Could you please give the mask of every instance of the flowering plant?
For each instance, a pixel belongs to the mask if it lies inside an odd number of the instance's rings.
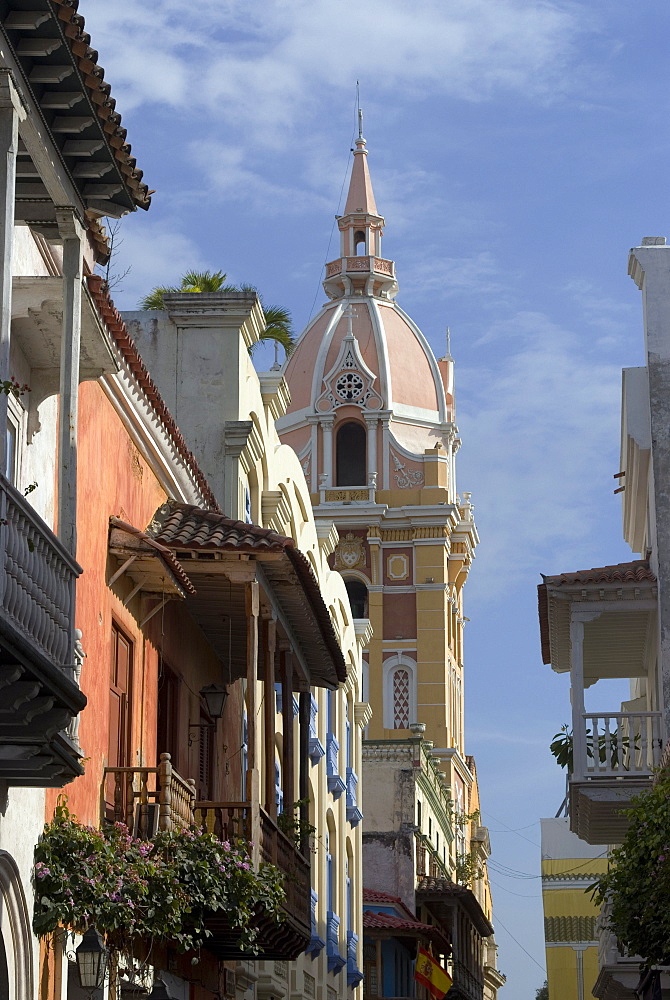
[[[670,964],[670,909],[667,902],[670,897],[670,771],[661,774],[652,788],[633,798],[631,808],[625,810],[629,818],[629,826],[622,844],[611,852],[609,870],[591,888],[595,901],[601,904],[609,899],[610,905],[610,928],[627,951],[642,958],[645,966]]]
[[[257,932],[253,915],[258,908],[279,918],[279,908],[284,898],[279,869],[267,864],[254,871],[244,842],[219,841],[213,834],[186,829],[158,833],[151,842],[132,837],[123,823],[116,823],[99,830],[80,824],[61,801],[36,847],[33,880],[35,895],[33,929],[41,937],[61,926],[83,933],[91,925],[107,937],[109,946],[126,950],[136,940],[174,943],[181,952],[199,949],[211,934],[206,925],[207,915],[223,911],[231,925],[239,930],[239,949],[254,952]]]

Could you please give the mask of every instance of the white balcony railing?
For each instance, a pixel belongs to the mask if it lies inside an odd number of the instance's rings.
[[[574,750],[575,754],[573,780],[584,780],[592,778],[602,778],[649,777],[660,764],[662,751],[661,712],[628,712],[624,713],[584,713],[581,733],[575,733]]]

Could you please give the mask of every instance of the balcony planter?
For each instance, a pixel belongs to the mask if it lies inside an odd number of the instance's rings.
[[[236,932],[240,949],[254,953],[258,931],[254,916],[260,908],[277,918],[284,898],[281,875],[275,865],[263,864],[254,872],[244,842],[220,841],[212,834],[185,829],[159,832],[152,841],[133,838],[123,823],[116,823],[99,830],[81,825],[61,802],[36,847],[33,880],[35,895],[33,929],[41,938],[62,926],[83,934],[92,925],[106,938],[107,947],[132,953],[135,945],[168,944],[185,953],[206,946],[209,935],[206,924],[212,914],[223,913]]]
[[[338,772],[338,762],[339,742],[332,733],[328,733],[326,747],[327,775],[327,783],[328,789],[336,801],[346,790],[346,784],[344,780]]]
[[[306,953],[313,959],[325,948],[325,941],[319,936],[316,915],[316,905],[318,901],[318,895],[316,891],[312,889],[310,894],[311,902],[311,935],[309,943],[306,949]]]
[[[357,959],[358,935],[351,931],[347,931],[347,985],[353,988],[357,987],[362,981],[364,977],[357,965]]]
[[[357,805],[357,791],[358,777],[352,768],[348,767],[346,773],[346,784],[347,796],[346,813],[347,819],[352,827],[357,826],[363,818],[363,814]]]
[[[346,966],[347,962],[346,958],[340,953],[339,936],[340,917],[332,911],[328,911],[327,916],[327,938],[326,942],[328,971],[337,974]]]

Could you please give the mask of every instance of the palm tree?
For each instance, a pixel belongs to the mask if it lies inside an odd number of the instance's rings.
[[[278,306],[264,306],[262,299],[255,286],[247,284],[239,286],[225,285],[226,273],[219,271],[214,272],[208,271],[201,272],[189,271],[184,274],[178,287],[158,286],[140,301],[140,307],[144,310],[166,310],[164,295],[173,293],[251,292],[257,294],[264,313],[266,324],[264,329],[261,333],[259,342],[272,340],[283,348],[287,356],[291,353],[294,343],[290,312],[286,309]],[[256,347],[258,342],[250,350],[251,354]]]
[[[140,307],[144,310],[165,310],[166,307],[163,298],[165,294],[190,292],[195,293],[209,293],[221,291],[233,290],[233,286],[223,287],[227,275],[221,271],[214,272],[208,271],[201,272],[189,271],[184,274],[179,287],[169,286],[157,286],[146,296],[141,300]]]

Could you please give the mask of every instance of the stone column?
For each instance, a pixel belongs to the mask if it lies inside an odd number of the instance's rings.
[[[325,483],[326,489],[333,485],[333,433],[334,417],[326,417],[321,419],[322,439],[322,473],[326,476]]]
[[[572,776],[575,781],[585,778],[583,773],[586,756],[586,738],[584,720],[583,716],[585,711],[584,698],[583,661],[584,621],[579,620],[572,620],[570,627],[571,653],[571,692],[572,714],[573,752],[573,767]]]
[[[18,147],[18,122],[27,116],[9,69],[0,68],[0,189],[2,193],[0,200],[0,332],[0,380],[10,379],[11,310],[12,294],[12,261],[15,195],[16,159]],[[0,395],[0,470],[4,475],[7,461],[6,446],[7,397],[4,393]]]
[[[364,417],[367,428],[367,485],[372,483],[371,477],[376,477],[377,473],[377,437],[378,417],[376,414],[372,416],[366,414]]]
[[[83,230],[73,208],[56,208],[59,231],[63,242],[63,300],[58,437],[58,512],[57,531],[59,538],[72,555],[76,555],[77,489],[77,449],[79,370],[81,331],[82,265]]]

